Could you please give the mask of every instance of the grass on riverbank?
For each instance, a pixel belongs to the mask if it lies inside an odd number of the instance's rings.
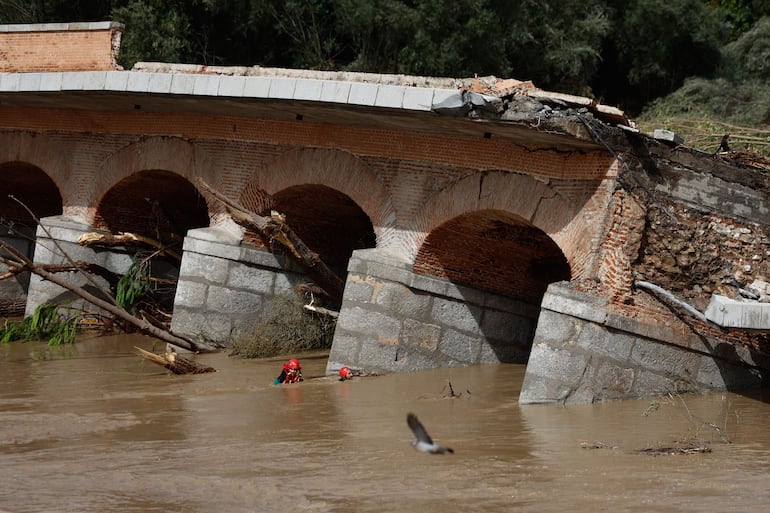
[[[52,304],[43,304],[36,309],[33,315],[17,321],[7,321],[4,326],[0,327],[0,343],[6,343],[16,341],[26,342],[31,341],[46,341],[52,346],[74,343],[76,336],[81,331],[78,326],[79,316],[68,316],[62,312],[60,308]]]
[[[655,101],[635,120],[641,130],[651,134],[656,128],[674,131],[684,138],[686,146],[710,153],[714,153],[719,149],[722,136],[730,134],[728,142],[731,150],[752,153],[770,157],[770,86],[764,81],[750,80],[737,83],[723,79],[712,79],[694,78],[689,80],[678,90],[666,97]]]

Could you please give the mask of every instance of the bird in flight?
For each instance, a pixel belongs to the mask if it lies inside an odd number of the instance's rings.
[[[412,413],[407,413],[407,423],[414,434],[415,440],[411,441],[411,444],[417,451],[422,452],[435,454],[454,453],[453,449],[441,445],[435,444],[416,415]]]

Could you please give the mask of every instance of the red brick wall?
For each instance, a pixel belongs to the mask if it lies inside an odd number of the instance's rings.
[[[635,259],[638,254],[645,225],[645,212],[642,206],[638,204],[634,198],[622,191],[616,191],[612,198],[608,211],[608,217],[609,229],[602,247],[604,256],[599,274],[599,278],[606,288],[612,291],[611,298],[614,302],[627,303],[632,301],[634,279],[631,259]]]
[[[0,125],[20,129],[131,134],[146,136],[175,134],[184,139],[224,139],[231,145],[241,141],[258,141],[269,144],[342,149],[360,157],[386,158],[389,162],[402,161],[397,170],[407,171],[410,165],[422,170],[427,165],[431,167],[431,174],[439,178],[456,178],[471,169],[475,170],[496,169],[521,170],[544,181],[552,179],[583,180],[600,180],[613,173],[612,160],[605,152],[586,153],[544,150],[534,153],[511,141],[470,137],[464,138],[432,135],[425,133],[403,132],[302,121],[284,121],[251,119],[183,113],[102,112],[90,111],[86,113],[69,110],[0,108]],[[442,166],[430,166],[432,162]]]
[[[473,213],[483,211],[490,222],[501,220],[507,224],[511,215],[533,229],[522,236],[553,244],[546,253],[527,257],[519,263],[507,257],[496,264],[477,265],[484,275],[468,284],[506,294],[516,287],[526,287],[540,295],[543,283],[523,285],[516,281],[521,265],[538,267],[541,261],[557,260],[561,271],[553,276],[566,279],[596,276],[609,195],[616,170],[613,158],[602,152],[531,151],[510,141],[469,137],[453,138],[424,133],[336,125],[303,121],[275,121],[185,113],[105,112],[0,107],[0,138],[3,125],[17,135],[22,129],[29,140],[20,147],[39,160],[48,145],[61,161],[49,160],[49,165],[38,164],[62,189],[65,215],[85,215],[87,222],[93,222],[97,206],[109,189],[131,174],[144,170],[169,170],[196,185],[199,178],[250,207],[267,207],[259,189],[273,195],[296,185],[323,184],[350,198],[371,221],[377,237],[377,247],[387,247],[414,262],[428,234],[438,234],[423,251],[418,271],[441,275],[442,271],[430,265],[431,258],[440,257],[447,269],[471,267],[477,245],[494,242],[477,237],[465,248],[440,242],[457,227],[473,228]],[[335,205],[318,204],[315,219],[347,202],[335,200]],[[217,202],[208,202],[212,219],[222,211]],[[3,147],[0,143],[0,163],[3,159]],[[317,195],[320,203],[328,196]],[[19,152],[7,147],[8,154]]]
[[[0,72],[36,72],[113,70],[120,69],[116,61],[122,28],[120,24],[101,23],[102,29],[81,29],[71,28],[59,30],[45,30],[46,25],[29,25],[32,31],[0,31]],[[86,24],[61,24],[65,27],[75,27]]]

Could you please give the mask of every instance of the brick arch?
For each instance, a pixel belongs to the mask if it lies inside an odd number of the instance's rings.
[[[413,268],[415,273],[433,276],[534,304],[540,303],[549,283],[571,279],[571,270],[564,255],[552,239],[541,230],[533,226],[519,216],[501,210],[479,210],[454,217],[431,232],[420,247]]]
[[[201,189],[198,181],[199,177],[216,190],[223,190],[222,173],[218,173],[210,156],[205,151],[186,140],[176,137],[150,137],[123,147],[105,159],[97,174],[88,203],[89,207],[88,220],[94,222],[97,208],[109,190],[125,179],[136,173],[151,170],[160,170],[172,173],[190,182],[206,199],[209,214],[213,225],[225,218],[223,207],[206,196]]]
[[[579,206],[574,205],[546,183],[525,174],[502,171],[488,171],[463,178],[429,198],[415,217],[412,231],[413,239],[406,241],[404,251],[411,262],[415,262],[419,251],[430,233],[454,218],[478,211],[497,211],[509,213],[546,234],[564,254],[575,279],[582,271],[580,263],[585,260],[590,248],[592,230],[585,216],[576,215],[579,211]]]
[[[28,227],[36,227],[36,222],[33,217],[40,218],[62,214],[62,200],[59,189],[49,175],[37,166],[21,161],[0,162],[0,217],[4,223],[19,223]],[[18,202],[8,196],[13,195]]]
[[[112,232],[129,232],[155,239],[172,247],[180,245],[182,238],[189,229],[207,227],[211,224],[206,201],[192,183],[180,175],[164,170],[144,170],[135,173],[122,180],[107,192],[97,208],[93,223],[94,227]]]
[[[81,215],[85,209],[77,204],[76,180],[68,179],[72,172],[72,166],[70,158],[72,151],[70,146],[47,135],[23,132],[15,132],[11,133],[0,133],[0,164],[16,162],[39,169],[49,178],[58,190],[61,200],[63,213],[74,216]]]
[[[253,181],[246,185],[240,199],[243,206],[258,212],[263,212],[271,207],[269,197],[291,187],[303,185],[321,185],[337,191],[348,197],[369,217],[377,239],[377,248],[393,242],[395,236],[394,232],[395,214],[389,193],[384,185],[372,171],[359,159],[350,153],[338,150],[320,149],[295,149],[283,154],[257,171]]]

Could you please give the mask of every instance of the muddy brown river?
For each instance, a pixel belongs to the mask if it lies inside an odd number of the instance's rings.
[[[299,354],[306,382],[290,385],[272,385],[284,359],[240,360],[222,353],[199,356],[198,361],[219,369],[216,373],[178,377],[137,356],[134,346],[160,351],[163,347],[151,339],[134,335],[79,340],[74,346],[51,348],[39,343],[0,344],[0,512],[198,512],[202,513],[279,512],[609,512],[756,512],[770,509],[770,394],[715,394],[617,402],[590,406],[517,405],[524,369],[521,365],[480,366],[358,378],[344,382],[324,375],[327,354]],[[414,452],[405,416],[415,411],[435,440],[454,448],[455,455],[431,455]],[[662,447],[682,448],[689,441],[701,452],[661,454]]]

